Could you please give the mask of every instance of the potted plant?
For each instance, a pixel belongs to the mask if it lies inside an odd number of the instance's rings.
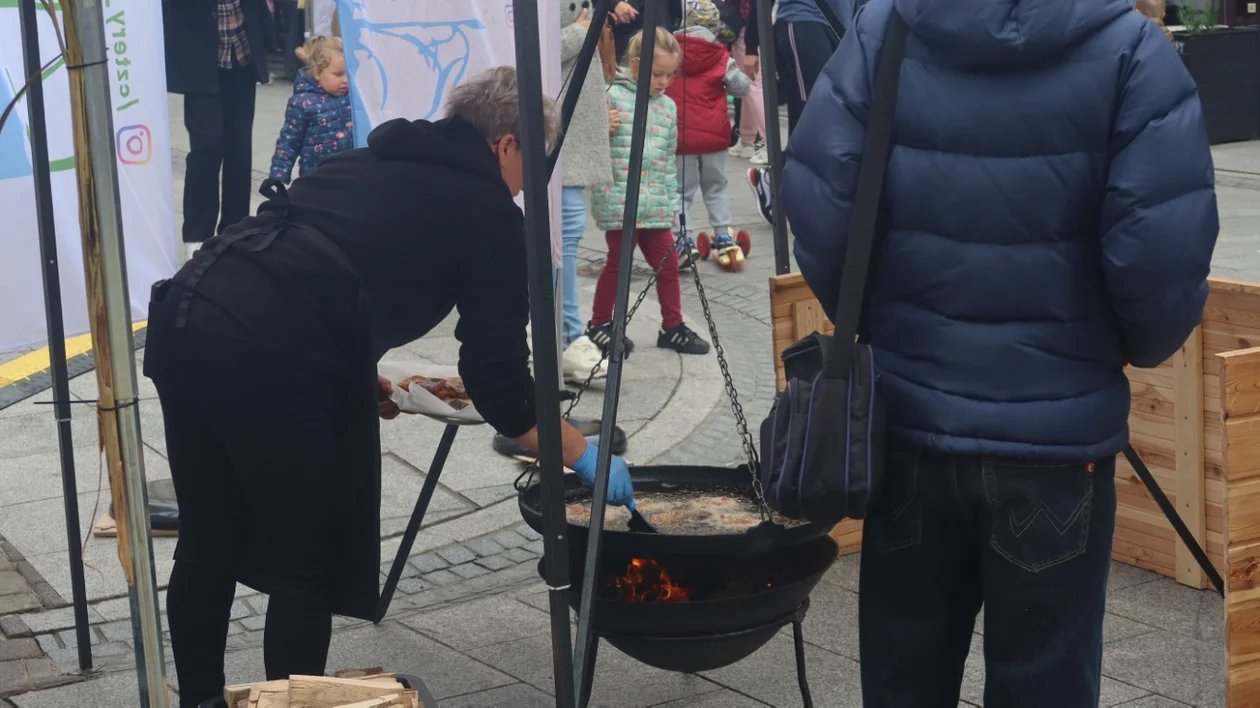
[[[1218,0],[1201,0],[1196,5],[1186,4],[1179,8],[1180,25],[1170,27],[1174,35],[1174,44],[1196,84],[1202,104],[1210,142],[1214,144],[1249,140],[1260,137],[1260,27],[1229,27],[1219,24],[1220,10]]]

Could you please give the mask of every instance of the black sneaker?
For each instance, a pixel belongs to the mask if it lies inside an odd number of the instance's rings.
[[[657,347],[671,349],[683,354],[705,355],[710,351],[710,344],[702,339],[684,323],[670,329],[662,329],[658,336]]]
[[[586,331],[586,336],[600,348],[601,352],[607,355],[611,354],[610,350],[612,343],[612,323],[611,322],[596,326],[589,324]],[[635,346],[632,340],[626,337],[624,341],[625,351],[627,355],[633,352]]]
[[[747,171],[748,182],[757,201],[759,214],[768,225],[773,225],[772,198],[770,184],[770,171],[768,167],[752,167]]]

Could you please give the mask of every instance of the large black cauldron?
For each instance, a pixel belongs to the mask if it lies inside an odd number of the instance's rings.
[[[721,668],[745,658],[769,641],[782,626],[802,620],[809,594],[838,555],[838,547],[831,538],[824,536],[762,556],[703,557],[687,554],[648,556],[623,552],[608,552],[601,561],[600,586],[594,598],[592,625],[595,634],[637,660],[660,669],[683,672],[698,672]],[[672,578],[680,584],[696,590],[701,599],[682,602],[629,602],[610,597],[609,582],[625,571],[632,557],[648,557],[670,571]],[[772,587],[755,593],[704,599],[712,591],[743,579],[761,587],[770,579]],[[570,553],[571,575],[575,580],[569,603],[576,610],[580,600],[583,552]]]
[[[765,554],[779,548],[801,544],[827,534],[834,525],[814,523],[791,527],[765,523],[745,532],[722,535],[687,536],[604,530],[602,549],[607,553],[628,553],[647,558],[682,554],[712,556],[744,556]],[[755,499],[748,467],[644,466],[630,468],[635,492],[709,491],[716,495],[744,495]],[[527,524],[537,532],[543,533],[540,482],[536,480],[520,491],[518,500],[522,515]],[[565,502],[589,498],[592,492],[573,475],[565,475]],[[567,523],[571,549],[584,553],[589,531],[586,525]]]

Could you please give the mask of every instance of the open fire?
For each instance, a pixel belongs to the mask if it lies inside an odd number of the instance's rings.
[[[625,574],[615,579],[614,583],[619,599],[626,602],[688,602],[694,589],[676,583],[665,568],[655,561],[645,559],[633,558],[627,567]]]

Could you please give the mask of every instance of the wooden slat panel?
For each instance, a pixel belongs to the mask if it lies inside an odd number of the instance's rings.
[[[1226,705],[1232,708],[1252,708],[1260,705],[1260,661],[1236,666],[1227,666],[1226,687]]]
[[[1232,603],[1227,615],[1226,626],[1226,635],[1228,659],[1228,665],[1232,667],[1253,662],[1260,661],[1260,603],[1249,602],[1247,603]]]
[[[1228,441],[1224,455],[1225,464],[1231,484],[1260,478],[1260,417],[1251,416],[1241,419],[1233,419],[1225,421],[1226,435]]]
[[[1227,352],[1217,355],[1224,365],[1221,396],[1227,418],[1233,418],[1260,413],[1260,347]]]
[[[1229,566],[1226,578],[1230,604],[1234,605],[1244,602],[1260,599],[1260,542],[1233,545],[1228,551]]]
[[[793,321],[794,338],[798,341],[816,332],[821,333],[825,330],[826,317],[818,300],[808,300],[794,303],[793,308]]]

